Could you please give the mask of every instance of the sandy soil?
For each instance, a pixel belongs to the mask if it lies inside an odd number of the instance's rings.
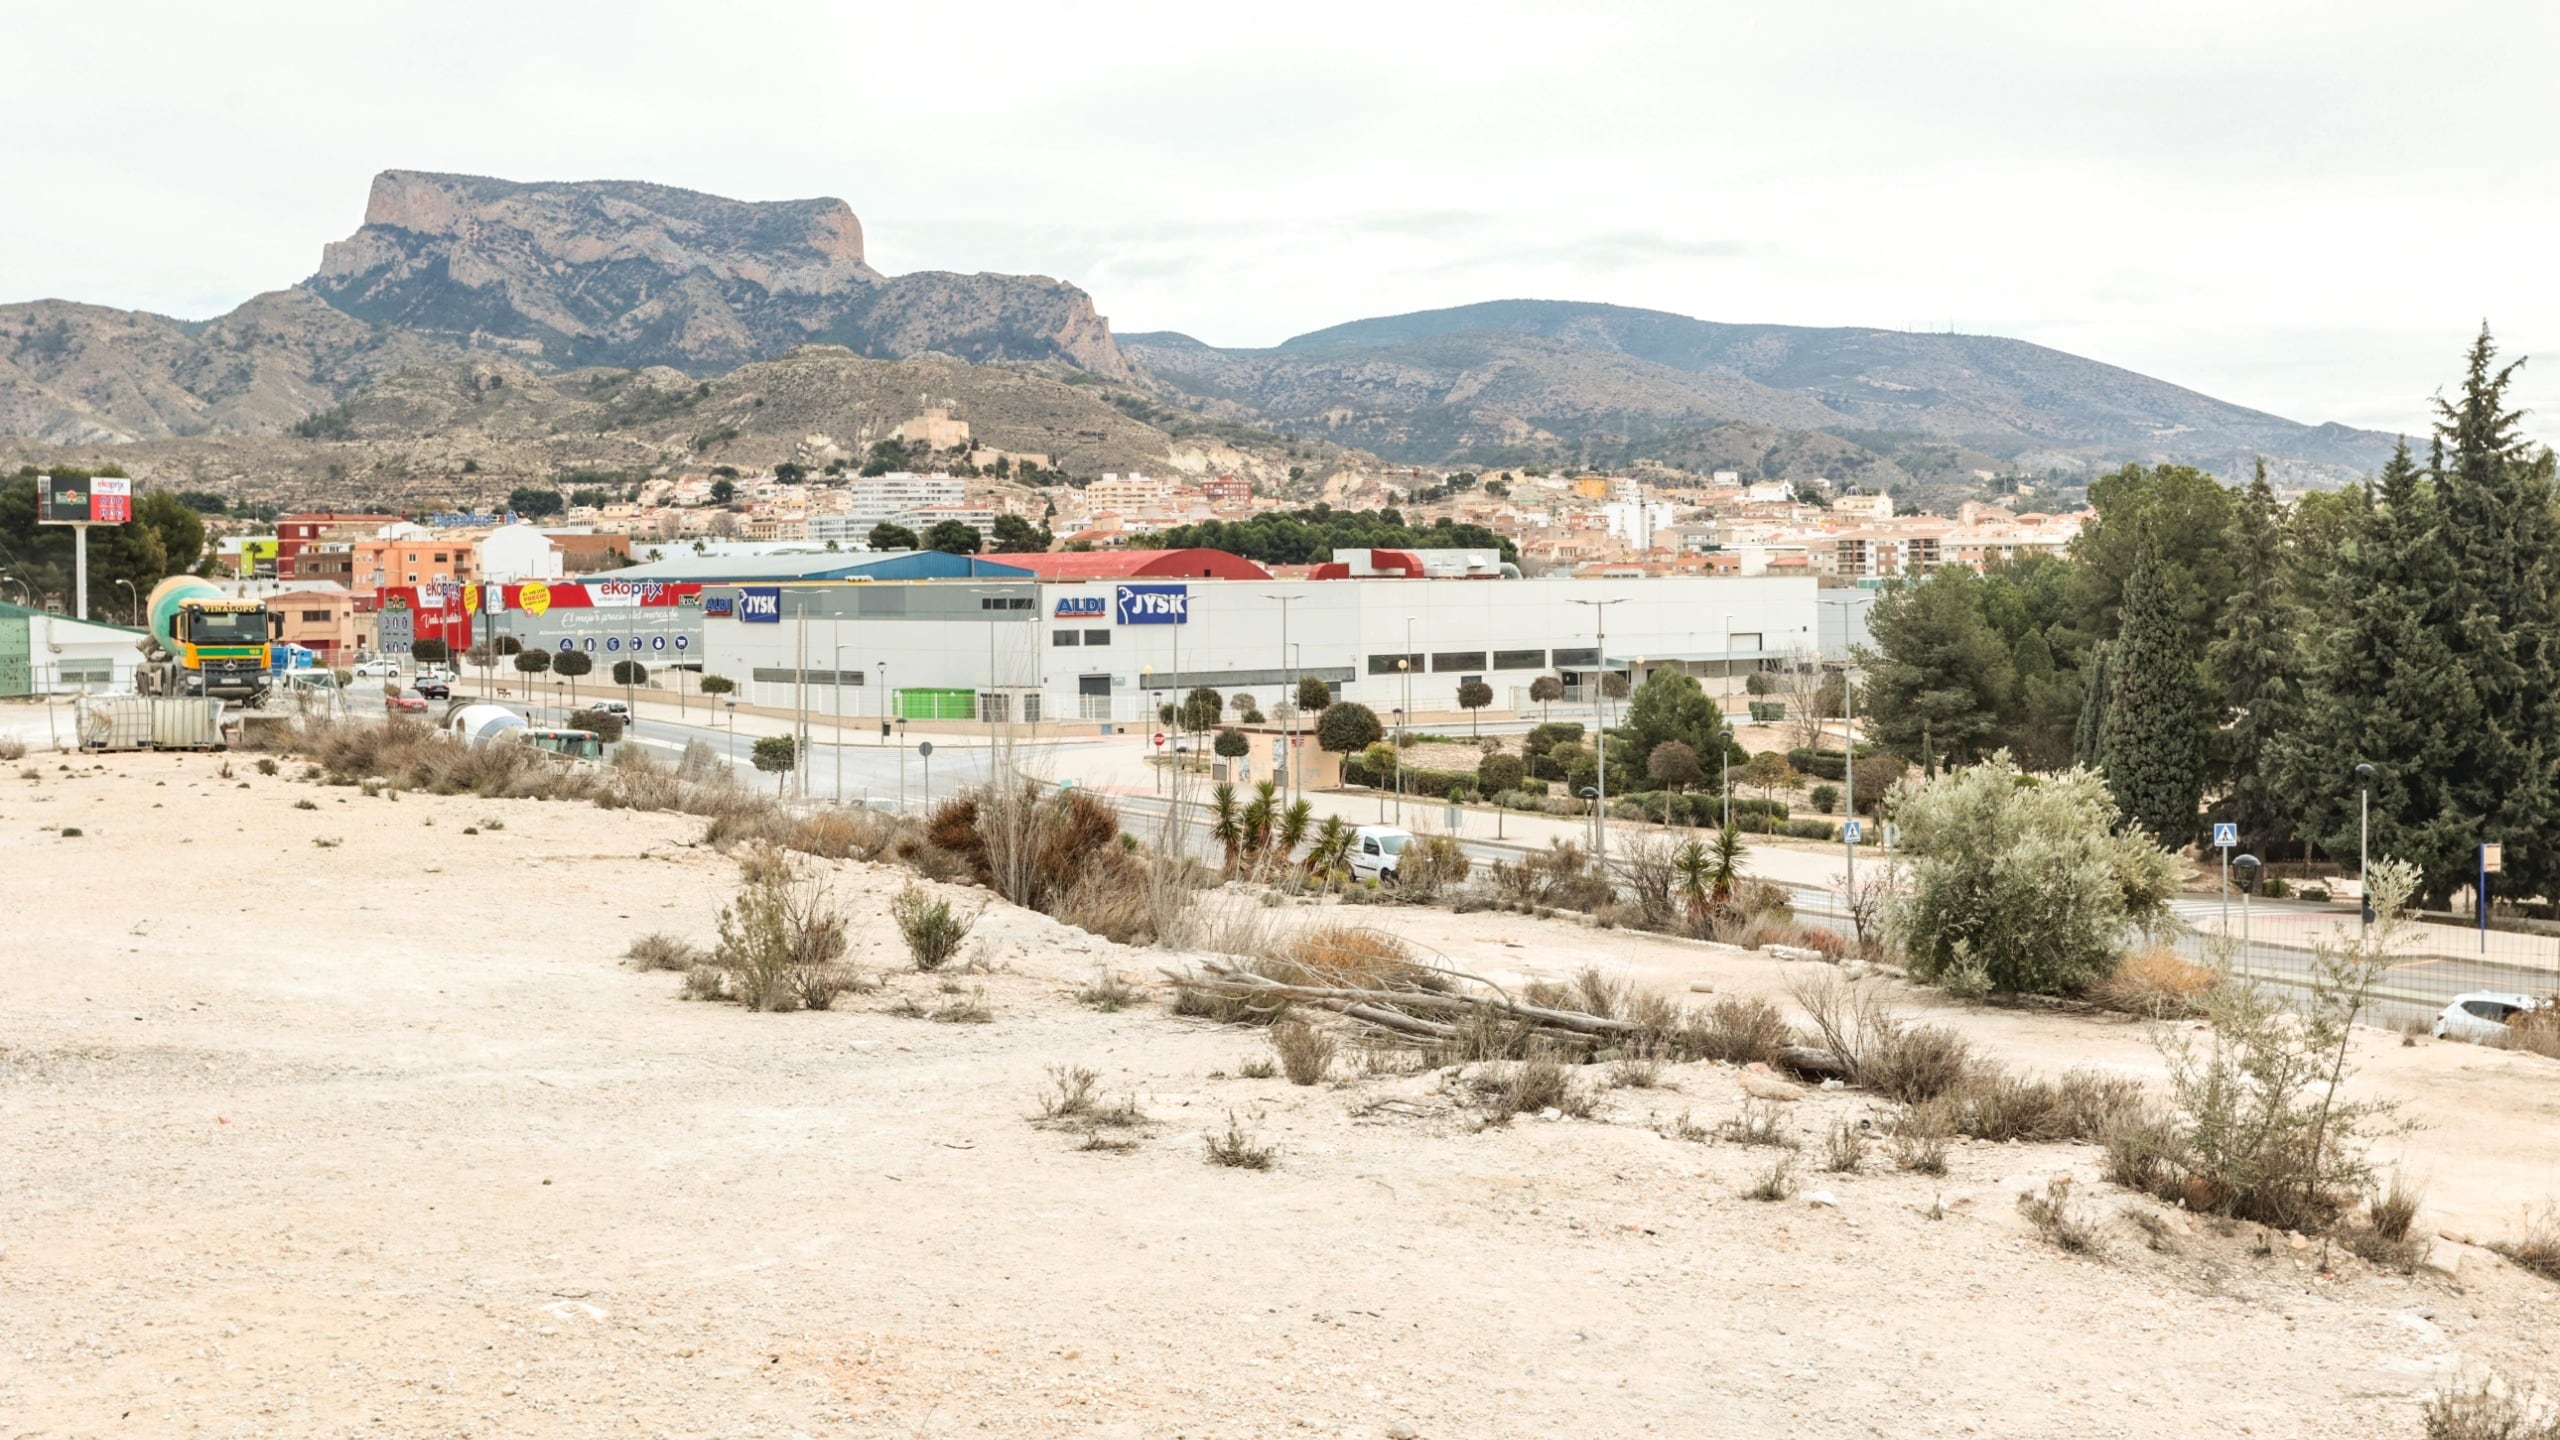
[[[993,1023],[953,1027],[886,1013],[902,995],[937,1004],[939,982],[907,974],[831,1013],[772,1016],[679,1000],[675,976],[635,973],[612,958],[651,929],[707,939],[736,867],[694,844],[699,822],[529,802],[362,797],[199,758],[129,757],[68,773],[46,756],[38,780],[0,782],[0,1422],[0,1434],[862,1436],[2415,1435],[2418,1397],[2458,1367],[2532,1381],[2560,1348],[2560,1290],[2461,1246],[2458,1273],[2404,1277],[2202,1225],[2156,1252],[2117,1220],[2102,1260],[2061,1255],[2019,1220],[2013,1193],[2096,1165],[2084,1147],[1960,1146],[1949,1177],[1814,1174],[1783,1204],[1742,1199],[1768,1151],[1664,1138],[1652,1125],[1684,1110],[1710,1126],[1740,1106],[1734,1071],[1679,1066],[1668,1089],[1610,1091],[1594,1118],[1480,1128],[1437,1075],[1382,1075],[1311,1088],[1231,1077],[1264,1041],[1145,1006],[1099,1014],[1072,999],[1103,963],[1143,977],[1159,962],[999,906],[969,942]],[[2484,1228],[2552,1188],[2551,1077],[2512,1056],[2376,1048],[2368,1071],[2439,1123],[2411,1141],[2445,1214]],[[1775,987],[1770,963],[1517,918],[1373,909],[1367,917],[1479,964],[1562,971],[1592,959],[1671,986]],[[1029,1122],[1050,1065],[1089,1065],[1154,1118],[1134,1151],[1096,1154]],[[2033,1064],[2148,1064],[2138,1032],[2052,1016],[1954,1012],[1954,1021]],[[870,965],[890,965],[889,872],[843,865],[835,878]],[[1200,1138],[1233,1120],[1279,1149],[1267,1174],[1206,1166]],[[1836,1091],[1788,1107],[1806,1141],[1873,1104]],[[2098,1187],[2103,1213],[2146,1204]]]

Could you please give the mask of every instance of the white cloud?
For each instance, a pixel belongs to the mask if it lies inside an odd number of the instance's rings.
[[[18,57],[0,164],[0,298],[55,295],[202,317],[313,270],[320,244],[354,228],[370,173],[392,165],[540,178],[636,177],[753,198],[840,194],[861,214],[882,267],[1031,270],[1081,283],[1123,330],[1178,328],[1220,344],[1262,344],[1359,316],[1521,295],[1599,299],[1723,319],[1822,324],[1949,324],[2045,342],[2298,418],[2415,428],[2484,316],[2517,354],[2560,342],[2560,283],[2542,259],[2560,204],[2541,92],[2560,27],[2548,5],[2327,3],[1662,5],[1186,6],[678,4],[215,7],[115,2],[13,9],[0,23],[0,50]],[[2524,372],[2541,433],[2560,432],[2560,357]]]

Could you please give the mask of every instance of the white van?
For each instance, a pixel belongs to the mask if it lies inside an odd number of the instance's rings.
[[[1375,879],[1384,885],[1396,882],[1400,855],[1415,840],[1411,832],[1400,828],[1383,826],[1360,826],[1355,831],[1350,866],[1354,879]]]

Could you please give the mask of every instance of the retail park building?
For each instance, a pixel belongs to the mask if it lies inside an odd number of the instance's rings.
[[[1458,552],[1347,552],[1309,578],[1282,578],[1224,551],[1186,550],[977,556],[808,552],[739,557],[678,557],[538,590],[539,606],[525,604],[524,587],[483,587],[499,612],[429,596],[421,630],[467,645],[473,623],[533,646],[586,649],[601,673],[636,649],[652,667],[672,663],[734,680],[747,703],[856,717],[1149,723],[1158,705],[1200,685],[1274,706],[1298,677],[1311,675],[1380,713],[1455,714],[1462,682],[1488,683],[1495,711],[1532,712],[1531,682],[1556,674],[1572,700],[1603,669],[1641,681],[1656,669],[1683,669],[1738,706],[1747,673],[1775,662],[1842,657],[1862,636],[1864,591],[1819,588],[1812,577],[1519,578],[1485,556]]]

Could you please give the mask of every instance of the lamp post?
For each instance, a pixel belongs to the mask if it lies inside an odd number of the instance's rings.
[[[1606,796],[1605,712],[1602,707],[1602,697],[1605,693],[1605,607],[1624,602],[1625,597],[1598,600],[1578,599],[1571,602],[1592,608],[1595,622],[1594,707],[1595,724],[1594,747],[1596,776],[1593,818],[1595,864],[1605,870],[1606,852],[1605,812]]]
[[[1729,831],[1733,828],[1729,776],[1729,761],[1733,740],[1733,726],[1720,712],[1719,750],[1720,766],[1720,791],[1723,813],[1723,829]]]
[[[1401,707],[1397,707],[1392,711],[1398,739],[1396,750],[1394,789],[1397,821],[1401,823],[1402,776],[1404,768],[1403,751],[1406,736],[1405,727],[1405,710]]]
[[[1288,738],[1288,750],[1292,793],[1298,799],[1304,799],[1303,779],[1301,773],[1301,758],[1295,746],[1294,722],[1297,717],[1298,701],[1293,680],[1289,702],[1291,710]],[[1303,670],[1302,644],[1292,643],[1290,647],[1290,668],[1293,678]]]
[[[134,616],[134,627],[140,629],[141,625],[138,590],[130,580],[119,577],[113,582],[127,589],[132,599],[132,612]]]
[[[2369,792],[2375,769],[2370,763],[2359,763],[2354,770],[2359,786],[2359,881],[2360,935],[2367,931],[2374,916],[2374,911],[2367,883],[2369,847]]]
[[[2245,966],[2249,961],[2251,904],[2251,896],[2256,888],[2263,864],[2254,854],[2245,853],[2231,861],[2232,870],[2241,887],[2242,909],[2242,941],[2239,953],[2241,963]]]
[[[842,667],[841,618],[839,614],[833,621],[831,673],[834,701],[835,752],[833,789],[836,802],[842,804],[842,766],[844,746],[844,710],[843,706],[844,674]]]
[[[1284,736],[1284,751],[1289,757],[1290,772],[1287,778],[1292,789],[1296,786],[1296,755],[1293,746],[1296,678],[1296,670],[1291,661],[1292,648],[1289,638],[1289,606],[1304,596],[1266,593],[1264,597],[1278,602],[1281,609],[1281,644],[1285,687],[1282,715]]]
[[[1854,691],[1853,659],[1845,654],[1842,663],[1844,712],[1844,800],[1846,819],[1842,830],[1844,851],[1844,897],[1855,905],[1855,843],[1848,838],[1857,819],[1854,778],[1855,764]],[[1818,600],[1819,604],[1847,605],[1854,602],[1844,600]]]
[[[1152,682],[1153,668],[1151,664],[1141,666],[1142,687],[1147,695],[1149,709],[1142,722],[1142,734],[1152,737],[1154,726],[1160,722],[1159,715],[1160,703],[1156,698],[1157,692]],[[1157,793],[1162,794],[1164,787],[1164,767],[1159,763],[1152,766],[1155,776]],[[1155,748],[1150,738],[1150,749]]]

